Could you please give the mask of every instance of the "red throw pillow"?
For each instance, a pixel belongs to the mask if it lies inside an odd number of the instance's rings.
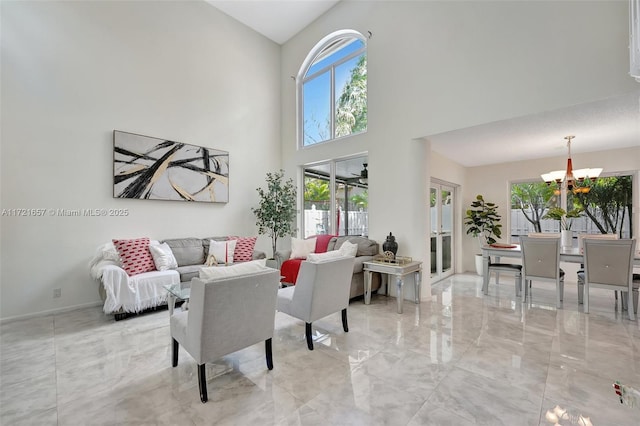
[[[316,242],[315,253],[325,253],[327,250],[329,242],[334,236],[335,235],[316,235]]]
[[[138,239],[112,240],[112,241],[120,256],[124,271],[130,276],[136,275],[142,273],[156,270],[154,261],[149,249],[150,238],[136,238]]]
[[[234,253],[234,262],[243,261],[249,261],[253,260],[253,253],[257,237],[244,237],[230,236],[227,240],[236,240],[236,245]]]

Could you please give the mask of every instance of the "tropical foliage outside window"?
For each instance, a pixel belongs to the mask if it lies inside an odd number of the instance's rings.
[[[588,192],[568,192],[566,211],[577,210],[581,211],[580,217],[573,219],[572,230],[578,233],[613,233],[618,234],[620,238],[633,238],[633,232],[631,219],[633,184],[632,175],[618,176],[600,177],[590,184]],[[520,235],[525,235],[529,232],[559,232],[559,221],[542,220],[550,209],[560,207],[560,192],[555,185],[548,186],[545,182],[531,182],[515,183],[511,185],[511,237],[513,242],[517,242]]]
[[[313,60],[303,74],[302,84],[299,88],[302,100],[300,118],[302,122],[302,145],[307,146],[365,131],[367,127],[367,60],[365,39],[361,35],[350,34],[336,38],[327,37],[313,49],[311,54],[316,53]]]
[[[366,163],[366,157],[361,157],[356,159],[340,160],[304,167],[304,200],[303,223],[303,234],[305,238],[314,235],[324,234],[345,235],[368,235],[368,184],[360,182],[359,176],[352,173],[342,174],[332,174],[331,170],[344,170],[340,165],[350,161],[359,164]],[[331,185],[332,177],[335,182],[335,189],[332,196]],[[338,166],[331,168],[331,163]]]

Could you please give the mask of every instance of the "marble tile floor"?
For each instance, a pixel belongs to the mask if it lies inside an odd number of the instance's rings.
[[[504,276],[500,285],[490,284],[490,296],[482,296],[480,276],[460,274],[432,286],[432,300],[417,305],[405,300],[404,314],[396,314],[396,300],[375,294],[367,307],[358,299],[349,306],[349,333],[343,333],[339,313],[314,323],[316,343],[314,352],[306,348],[303,322],[277,312],[273,347],[274,370],[266,370],[263,345],[256,345],[207,365],[209,403],[200,403],[195,362],[181,349],[179,367],[171,368],[168,311],[158,311],[115,322],[98,307],[4,323],[0,327],[0,425],[422,425],[582,425],[640,425],[640,409],[620,404],[611,385],[616,380],[640,389],[640,325],[615,308],[613,293],[598,289],[592,293],[590,314],[584,314],[577,302],[576,284],[567,282],[563,309],[556,310],[553,287],[544,283],[534,283],[532,299],[524,305],[514,297],[513,281]]]

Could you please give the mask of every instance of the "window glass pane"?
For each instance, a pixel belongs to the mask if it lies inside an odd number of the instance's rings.
[[[330,191],[328,173],[324,173],[310,169],[305,169],[304,186],[304,238],[314,235],[322,235],[330,233],[330,222],[329,218],[330,208]]]
[[[366,130],[367,126],[367,88],[366,55],[361,55],[335,67],[335,92],[336,108],[335,106],[336,137],[344,136]]]
[[[633,200],[633,179],[631,175],[625,176],[616,176],[600,177],[590,184],[578,184],[578,188],[590,187],[588,191],[569,193],[567,198],[568,210],[575,207],[582,208],[584,212],[581,217],[573,220],[572,230],[577,233],[597,234],[602,233],[615,233],[621,238],[633,238],[631,223]]]
[[[302,69],[304,76],[297,86],[300,102],[298,110],[299,145],[304,147],[365,131],[367,127],[367,67],[366,44],[361,34],[340,34],[339,39],[328,42],[318,43],[309,54],[315,59],[306,69]]]
[[[303,87],[304,105],[303,103],[304,118],[304,146],[312,145],[316,143],[331,139],[331,123],[330,118],[331,114],[330,103],[330,90],[331,84],[330,77],[330,73],[326,72],[313,79],[306,82]]]
[[[510,226],[510,242],[515,243],[519,243],[519,237],[527,234],[531,232],[559,232],[559,225],[553,220],[543,220],[542,218],[550,206],[552,207],[560,206],[560,194],[555,185],[548,185],[544,182],[538,181],[530,182],[515,183],[511,185],[511,203]]]
[[[338,235],[368,235],[368,182],[360,178],[364,162],[367,163],[367,157],[336,161],[336,222],[338,231]]]
[[[582,209],[582,214],[578,217],[570,220],[574,236],[579,233],[599,234],[604,233],[616,233],[621,238],[632,238],[631,218],[633,186],[632,176],[612,176],[599,178],[592,182],[578,183],[574,191],[568,191],[566,199],[567,203],[565,210]],[[539,182],[526,182],[511,185],[511,217],[510,228],[511,242],[519,242],[519,235],[525,235],[530,232],[560,232],[560,221],[554,220],[542,219],[550,207],[561,207],[561,192],[555,184],[549,186],[545,183]],[[590,189],[580,189],[586,187]]]
[[[305,75],[305,76],[311,76],[315,73],[332,64],[337,62],[364,47],[364,44],[361,40],[353,38],[354,39],[345,39],[339,40],[324,49],[318,56]]]

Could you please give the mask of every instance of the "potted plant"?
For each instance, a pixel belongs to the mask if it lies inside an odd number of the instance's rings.
[[[471,208],[466,211],[465,219],[464,223],[467,227],[467,234],[477,238],[481,248],[483,244],[491,244],[496,243],[497,239],[501,237],[501,225],[500,223],[501,217],[497,212],[498,206],[493,203],[485,201],[482,195],[477,195],[476,200],[471,203]],[[482,265],[482,254],[476,254],[476,270],[478,275],[482,275],[483,270]]]
[[[266,177],[267,189],[257,188],[259,199],[259,206],[251,210],[256,216],[256,223],[259,233],[268,235],[271,239],[272,247],[272,254],[271,259],[273,259],[276,251],[277,242],[278,238],[290,235],[294,235],[296,231],[295,225],[296,213],[296,203],[297,191],[292,179],[284,180],[284,170],[273,173],[267,173]]]
[[[571,230],[573,219],[581,216],[583,210],[581,208],[577,208],[567,211],[559,207],[554,207],[549,209],[547,213],[541,219],[555,220],[559,221],[561,236],[561,245],[564,247],[572,247],[572,234]]]

